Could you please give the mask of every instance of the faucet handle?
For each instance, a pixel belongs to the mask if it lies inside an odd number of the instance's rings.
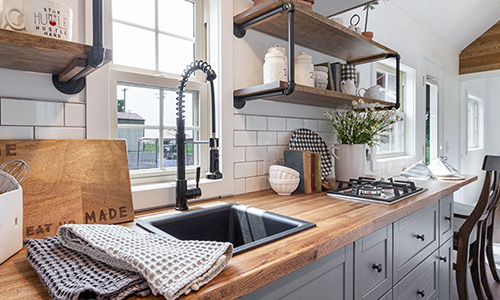
[[[201,167],[199,165],[196,170],[196,188],[199,188],[199,184],[200,178]]]

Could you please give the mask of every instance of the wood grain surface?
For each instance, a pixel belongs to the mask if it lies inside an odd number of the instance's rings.
[[[445,182],[416,181],[417,185],[428,188],[428,191],[392,205],[377,204],[337,199],[326,196],[325,193],[315,194],[297,194],[290,196],[278,196],[270,190],[229,197],[224,199],[191,204],[190,210],[200,209],[228,202],[241,203],[289,216],[316,223],[316,227],[234,257],[223,272],[199,291],[180,298],[184,300],[197,299],[235,299],[251,292],[320,258],[440,199],[477,179],[473,176],[467,176],[465,181]],[[6,299],[48,299],[48,295],[24,257],[26,253],[24,249],[0,266],[0,297]],[[152,218],[162,215],[183,213],[170,209],[142,213],[136,218]],[[137,227],[133,222],[126,225],[136,229]],[[147,299],[161,299],[163,298],[151,296]]]
[[[78,43],[19,32],[4,29],[0,29],[0,68],[4,68],[17,70],[51,74],[72,74],[76,72],[71,70],[80,68],[77,59],[86,59],[89,55],[91,46]],[[112,51],[108,49],[106,51],[105,63],[112,61]],[[71,79],[66,76],[65,79]],[[67,68],[72,65],[71,69]]]
[[[29,165],[30,171],[28,178],[22,185],[23,189],[23,217],[24,237],[37,238],[55,235],[60,224],[69,223],[121,223],[133,220],[134,216],[128,165],[126,145],[124,140],[0,140],[0,163],[14,159],[22,159]]]
[[[289,95],[268,96],[264,100],[289,103],[301,104],[315,106],[333,108],[347,108],[352,106],[352,101],[363,99],[365,103],[378,103],[384,106],[390,106],[395,104],[390,102],[347,94],[340,92],[296,84],[294,92]],[[234,91],[234,96],[250,96],[265,92],[271,92],[284,89],[287,87],[287,83],[283,81],[276,81],[269,83],[237,90]]]
[[[459,56],[460,60],[459,65],[459,74],[473,73],[500,69],[500,21],[499,21],[464,49],[462,51]]]
[[[325,17],[309,9],[302,7],[299,3],[295,10],[295,42],[300,45],[353,63],[364,62],[381,58],[396,52]],[[259,22],[249,27],[250,28],[284,40],[288,40],[288,18],[286,13],[280,13]],[[233,22],[237,24],[241,24],[267,12],[288,2],[296,2],[288,0],[267,0],[240,13],[233,18]]]

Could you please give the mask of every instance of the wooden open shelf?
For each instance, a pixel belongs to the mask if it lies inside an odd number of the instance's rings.
[[[298,44],[334,57],[342,59],[354,64],[384,58],[390,54],[396,54],[397,52],[388,48],[353,31],[295,2],[295,42]],[[249,27],[250,28],[284,40],[288,40],[288,21],[286,11],[265,19]],[[288,2],[294,2],[293,0],[267,0],[235,16],[232,21],[236,24],[241,24],[266,13]]]
[[[334,108],[347,108],[352,105],[352,101],[362,99],[366,103],[379,103],[384,106],[391,106],[395,103],[380,100],[356,96],[330,90],[300,85],[296,85],[294,92],[289,95],[266,96],[265,100],[314,106]],[[281,81],[277,81],[269,83],[242,89],[234,90],[234,97],[243,97],[252,96],[264,93],[271,92],[281,91],[287,88],[287,82]],[[245,101],[251,101],[249,98]]]
[[[85,66],[83,64],[89,54],[91,46],[83,44],[19,32],[4,29],[0,29],[0,68],[4,68],[17,70],[59,75],[62,78],[70,79],[75,74]],[[112,54],[111,50],[106,50],[105,64],[112,60]]]

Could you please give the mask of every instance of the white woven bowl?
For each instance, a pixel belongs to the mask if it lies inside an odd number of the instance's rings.
[[[287,196],[294,192],[297,188],[299,184],[300,180],[300,178],[290,179],[275,179],[270,177],[269,180],[270,184],[272,188],[278,195]]]
[[[286,167],[279,165],[271,165],[269,168],[269,174],[270,178],[277,179],[293,179],[300,178],[300,173],[295,170],[291,168]]]

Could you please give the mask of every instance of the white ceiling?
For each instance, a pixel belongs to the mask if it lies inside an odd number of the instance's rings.
[[[460,51],[466,47],[478,37],[493,25],[500,20],[500,0],[389,0],[396,4],[429,30],[444,39],[450,44]]]

